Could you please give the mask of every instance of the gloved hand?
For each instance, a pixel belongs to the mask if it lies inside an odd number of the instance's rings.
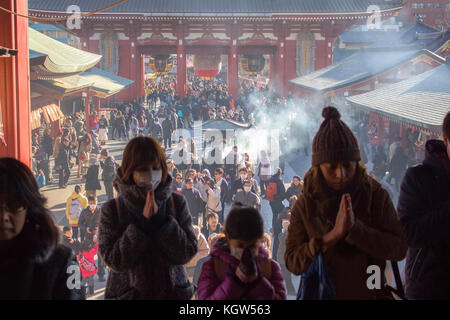
[[[244,283],[250,283],[254,281],[258,278],[258,271],[256,262],[253,256],[252,255],[251,250],[247,248],[243,252],[238,268],[236,270],[236,276]]]

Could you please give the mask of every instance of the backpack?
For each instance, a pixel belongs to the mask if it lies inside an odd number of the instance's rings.
[[[273,182],[269,182],[266,188],[266,199],[269,201],[274,201],[274,197],[277,193],[277,183],[272,181]]]
[[[79,261],[80,267],[85,271],[89,273],[95,272],[97,270],[97,266],[86,258],[85,258],[84,254],[80,252]]]
[[[77,197],[77,199],[73,199],[69,207],[69,216],[71,220],[78,220],[80,216],[82,210],[82,206],[80,202]]]
[[[112,181],[115,176],[117,168],[117,164],[114,160],[110,159],[109,160],[111,161],[105,161],[103,169],[103,176],[104,180],[108,180],[108,178],[111,178]]]

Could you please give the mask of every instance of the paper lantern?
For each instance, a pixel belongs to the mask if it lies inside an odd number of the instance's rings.
[[[173,66],[173,57],[170,55],[158,55],[154,56],[149,57],[149,65],[150,67],[153,71],[155,75],[159,77],[161,76],[165,76],[169,73],[168,72],[172,70]]]
[[[250,76],[256,76],[263,71],[263,70],[265,66],[265,59],[263,55],[244,55],[244,56],[241,60],[241,65],[244,70]]]
[[[220,55],[194,55],[194,70],[197,75],[201,77],[202,80],[211,80],[219,74],[221,69],[221,59]]]

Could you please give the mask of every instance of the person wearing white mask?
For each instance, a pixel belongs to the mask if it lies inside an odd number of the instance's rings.
[[[238,192],[243,191],[244,182],[248,179],[247,170],[245,167],[243,167],[239,169],[239,174],[237,180],[234,181],[232,185],[232,194],[234,197],[237,193]],[[252,186],[251,191],[254,193],[256,193],[256,191],[253,185]]]
[[[119,196],[102,205],[99,229],[99,253],[110,270],[105,292],[105,299],[130,300],[188,300],[193,296],[194,286],[189,282],[184,265],[194,257],[197,252],[197,239],[192,226],[192,219],[186,201],[182,195],[171,192],[172,177],[168,173],[166,157],[158,141],[148,137],[136,137],[129,142],[125,148],[122,163],[113,182]]]
[[[252,182],[248,179],[247,178],[244,182],[243,190],[238,192],[237,193],[234,199],[233,203],[233,207],[250,207],[260,210],[261,200],[257,194],[251,191],[252,189]]]

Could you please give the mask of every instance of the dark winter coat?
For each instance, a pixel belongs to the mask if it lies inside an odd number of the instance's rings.
[[[113,181],[115,177],[118,166],[113,156],[108,156],[105,160],[100,162],[100,163],[102,170],[102,177],[103,181]]]
[[[55,166],[57,169],[60,165],[61,166],[64,168],[69,166],[69,154],[70,150],[69,147],[67,147],[63,145],[62,144],[59,150],[57,158],[55,160]]]
[[[86,176],[86,179],[85,190],[101,190],[101,186],[99,180],[99,166],[97,165],[91,165],[88,169]]]
[[[240,261],[230,254],[228,247],[221,238],[215,245],[210,254],[210,259],[203,264],[201,273],[198,282],[198,300],[286,300],[286,292],[279,264],[275,261],[271,259],[271,274],[269,279],[261,275],[260,264],[262,261],[269,258],[267,251],[260,245],[258,255],[255,259],[260,276],[252,284],[244,284],[239,281],[235,273]],[[216,273],[214,263],[214,257],[219,259],[227,266],[227,271],[225,275],[225,279],[221,282]]]
[[[362,167],[358,167],[354,180],[348,188],[340,192],[330,189],[322,177],[319,167],[314,167],[305,174],[303,192],[292,209],[286,244],[285,262],[288,270],[297,275],[306,273],[315,256],[321,252],[324,258],[324,264],[331,270],[336,288],[337,300],[355,299],[362,300],[379,298],[380,294],[379,290],[369,290],[367,286],[368,275],[367,270],[368,265],[377,265],[384,272],[386,260],[400,261],[405,257],[407,246],[405,235],[391,200],[386,190],[382,189],[379,183],[368,175]],[[323,244],[322,237],[333,229],[339,209],[341,199],[343,193],[350,193],[355,219],[355,223],[345,238],[341,240],[335,245],[330,247]]]
[[[398,212],[405,231],[409,247],[407,254],[405,273],[406,277],[406,294],[408,299],[450,299],[450,163],[444,143],[438,140],[431,140],[426,143],[426,152],[425,159],[422,164],[408,169],[402,182],[398,204]]]
[[[186,189],[188,188],[183,188],[182,193],[182,194],[185,198],[189,208],[189,210],[192,216],[197,216],[197,215],[205,210],[205,203],[202,199],[200,193],[197,189],[194,188],[190,190]]]
[[[271,202],[278,205],[281,205],[282,201],[286,198],[286,191],[281,175],[274,174],[269,180],[268,183],[275,182],[277,185],[277,192],[274,196],[274,201]]]
[[[87,230],[87,228],[90,228],[91,232],[94,232],[94,227],[98,227],[100,219],[100,208],[97,206],[93,213],[88,206],[88,207],[81,212],[79,220],[78,225],[80,229]]]
[[[162,125],[163,133],[164,137],[171,137],[173,130],[174,132],[174,127],[172,122],[170,118],[166,118],[162,123]]]
[[[299,197],[302,191],[303,187],[300,183],[298,186],[296,186],[292,184],[291,185],[287,190],[286,193],[286,199],[290,200],[290,197],[295,196]]]
[[[75,284],[75,279],[74,275],[77,273],[81,276],[81,272],[77,261],[70,248],[63,245],[52,246],[44,244],[40,242],[31,242],[26,245],[33,246],[40,246],[38,250],[42,251],[46,251],[47,258],[43,262],[39,262],[37,256],[33,256],[29,257],[22,254],[9,260],[3,256],[0,262],[0,300],[85,300],[84,295],[80,289],[69,289],[67,285],[69,282]],[[69,277],[73,276],[73,282]]]
[[[197,240],[192,225],[192,220],[184,196],[169,192],[172,179],[169,175],[167,181],[155,190],[155,198],[158,208],[158,213],[148,221],[142,214],[146,197],[146,190],[134,184],[130,185],[122,182],[119,168],[114,184],[119,194],[118,199],[120,212],[117,211],[115,198],[102,205],[99,232],[99,252],[107,266],[111,269],[106,286],[105,299],[133,299],[190,299],[195,289],[189,281],[184,265],[193,258],[197,251]]]

